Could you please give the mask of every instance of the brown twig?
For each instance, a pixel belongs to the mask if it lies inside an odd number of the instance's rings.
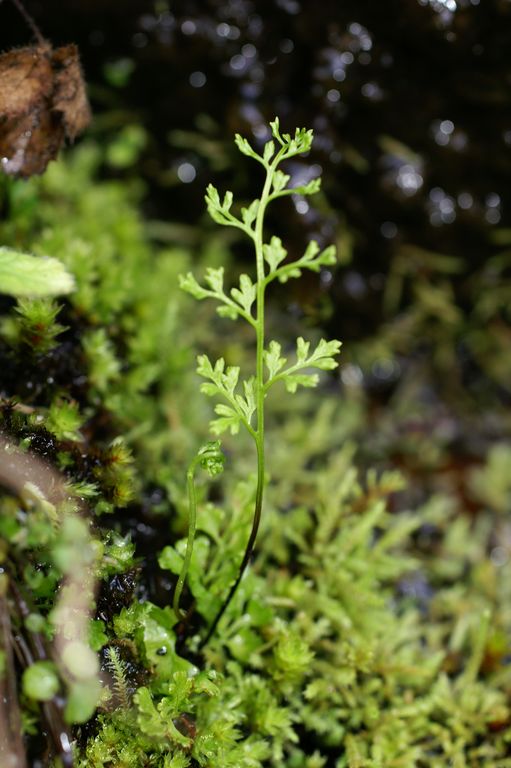
[[[22,739],[21,718],[19,710],[14,666],[13,649],[11,638],[12,631],[7,601],[4,594],[0,594],[0,646],[4,659],[4,668],[3,673],[0,677],[0,764],[6,768],[26,768],[25,752]]]
[[[64,680],[72,680],[73,676],[63,661],[66,647],[71,642],[78,643],[88,651],[88,620],[93,599],[94,585],[88,534],[85,528],[82,540],[78,541],[74,569],[64,576],[62,588],[54,609],[55,636],[52,650],[48,647],[44,637],[39,633],[28,633],[28,644],[22,630],[14,635],[11,630],[8,646],[14,645],[22,666],[37,660],[54,659]],[[58,508],[67,496],[65,485],[60,475],[49,465],[32,455],[23,453],[0,433],[0,484],[23,498],[29,486],[36,497],[53,506],[56,522],[62,522]],[[42,705],[42,709],[54,743],[54,748],[64,768],[72,768],[73,762],[70,727],[65,724],[61,707],[55,699]],[[14,575],[9,580],[8,587],[12,597],[12,608],[17,615],[21,629],[31,609]],[[91,671],[91,677],[98,677],[99,665]],[[3,714],[0,708],[0,719]]]
[[[69,726],[64,722],[61,703],[55,698],[42,704],[43,715],[53,739],[55,748],[64,768],[73,768],[73,759],[71,747],[72,736]],[[18,658],[22,666],[27,667],[37,661],[46,661],[51,659],[51,653],[42,634],[35,632],[31,632],[28,637],[29,643],[21,630],[12,636],[13,644],[17,652]],[[15,609],[18,614],[20,626],[23,626],[24,620],[30,615],[31,610],[17,585],[12,577],[8,585],[14,601]]]

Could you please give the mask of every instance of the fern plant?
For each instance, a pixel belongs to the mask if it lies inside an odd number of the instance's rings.
[[[205,354],[198,357],[197,373],[206,380],[201,387],[203,394],[221,399],[215,406],[216,415],[209,428],[217,436],[227,430],[236,435],[242,425],[247,431],[255,444],[257,460],[257,482],[252,527],[236,577],[202,644],[208,641],[235,593],[253,553],[262,514],[265,482],[265,399],[274,384],[282,382],[289,393],[294,393],[298,387],[315,387],[320,377],[309,369],[333,370],[338,364],[335,358],[342,344],[336,340],[328,341],[321,339],[315,349],[301,337],[296,340],[296,358],[291,363],[283,356],[281,344],[274,339],[267,343],[265,331],[265,301],[267,288],[275,281],[285,283],[288,279],[299,277],[305,268],[316,272],[336,262],[335,246],[322,250],[314,240],[310,242],[301,258],[287,262],[287,252],[278,236],[265,239],[265,217],[269,204],[282,197],[293,195],[312,195],[320,190],[320,178],[315,179],[302,186],[289,187],[290,177],[279,167],[288,159],[309,152],[313,139],[313,130],[296,129],[294,136],[281,132],[277,117],[270,125],[273,139],[266,143],[262,154],[258,154],[244,137],[236,135],[235,141],[240,152],[264,166],[265,176],[261,196],[237,214],[233,210],[233,193],[227,190],[222,200],[215,186],[209,185],[205,199],[210,216],[218,224],[239,229],[252,241],[256,268],[255,281],[247,274],[240,275],[238,287],[224,289],[224,268],[208,268],[202,286],[191,273],[180,277],[180,286],[198,300],[212,298],[218,302],[217,312],[222,317],[245,320],[252,328],[256,339],[255,373],[241,381],[239,366],[227,366],[223,357],[213,362]],[[195,502],[193,491],[190,496],[190,528],[187,551],[174,603],[176,609],[187,565],[190,561],[195,517]]]

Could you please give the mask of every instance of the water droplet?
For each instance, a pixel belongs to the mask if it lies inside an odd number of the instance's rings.
[[[177,170],[177,174],[180,181],[184,183],[191,183],[196,177],[196,170],[195,166],[188,162],[183,162],[185,163],[180,164]]]
[[[501,202],[500,196],[496,193],[492,192],[487,195],[485,200],[486,204],[489,208],[498,208]]]
[[[160,17],[158,22],[164,29],[168,30],[173,26],[175,21],[174,17],[170,12],[166,11],[167,12],[162,13]]]
[[[151,31],[155,29],[158,23],[158,19],[154,15],[150,14],[144,14],[140,17],[139,24],[141,28],[147,31]]]
[[[287,54],[291,53],[294,49],[294,45],[293,41],[288,38],[284,38],[280,43],[279,47],[282,52],[286,54]]]
[[[463,192],[458,195],[457,203],[461,209],[466,210],[470,209],[473,205],[474,201],[472,195],[467,192]]]
[[[146,34],[142,32],[138,32],[133,35],[132,40],[134,47],[139,48],[144,48],[148,42],[148,38]]]
[[[450,120],[442,120],[440,123],[439,128],[441,132],[445,135],[450,135],[453,133],[454,129],[454,123]]]
[[[362,27],[359,23],[355,22],[354,22],[349,25],[348,30],[351,34],[355,36],[359,36],[360,35],[362,31]]]
[[[182,33],[189,36],[195,34],[197,27],[195,23],[191,20],[187,20],[182,23],[181,28]]]
[[[336,103],[340,101],[341,97],[341,96],[340,92],[336,89],[330,89],[327,93],[327,100],[331,103]]]
[[[397,227],[395,223],[390,221],[386,221],[381,224],[380,231],[383,237],[387,239],[392,239],[396,236],[398,231]]]
[[[363,85],[361,91],[362,95],[372,100],[380,100],[383,96],[383,91],[377,83],[370,82]]]
[[[351,387],[355,387],[360,386],[363,382],[363,374],[361,369],[358,365],[354,365],[349,363],[344,365],[341,370],[341,379],[344,385]]]
[[[436,187],[435,187],[430,190],[429,197],[431,201],[436,202],[440,201],[441,200],[445,197],[445,192],[442,188]]]
[[[189,80],[190,84],[195,88],[200,88],[204,86],[207,80],[205,73],[200,71],[196,71],[191,74]]]
[[[241,71],[245,69],[247,65],[247,60],[242,54],[238,54],[233,56],[230,60],[230,66],[232,70],[237,71]]]
[[[289,14],[292,15],[297,15],[300,11],[300,4],[295,0],[277,0],[277,5]]]
[[[375,377],[376,378],[382,381],[386,381],[396,377],[399,374],[400,370],[399,364],[391,358],[383,358],[376,361],[375,362],[372,367],[372,372]]]
[[[486,211],[485,216],[486,221],[491,224],[496,224],[501,220],[501,215],[499,211],[495,208],[491,208]]]
[[[416,168],[410,164],[405,164],[400,167],[396,177],[397,186],[403,191],[405,195],[410,196],[416,193],[422,186],[423,182],[423,178]]]
[[[219,24],[218,23],[216,30],[218,36],[221,37],[228,38],[230,33],[230,29],[231,29],[230,25],[224,22]]]
[[[346,291],[352,298],[357,299],[364,297],[367,292],[367,286],[363,276],[358,272],[351,270],[345,275],[343,282]]]

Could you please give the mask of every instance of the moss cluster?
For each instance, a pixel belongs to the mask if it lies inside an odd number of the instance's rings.
[[[44,457],[66,480],[66,499],[56,508],[32,491],[21,496],[3,494],[0,518],[2,586],[16,643],[30,650],[13,662],[20,681],[20,703],[27,747],[32,760],[57,768],[65,758],[52,739],[51,726],[63,722],[74,740],[74,762],[81,768],[188,768],[282,768],[466,768],[511,766],[509,558],[509,528],[502,514],[509,502],[509,450],[499,445],[470,473],[463,496],[439,484],[425,502],[410,508],[410,496],[399,473],[363,471],[352,438],[368,420],[364,405],[352,390],[343,401],[325,388],[319,409],[308,392],[297,398],[282,427],[286,402],[273,402],[268,440],[274,452],[259,554],[208,646],[198,655],[193,636],[215,617],[246,540],[256,483],[241,459],[238,479],[226,480],[215,496],[201,490],[197,537],[183,604],[193,609],[188,623],[179,621],[169,606],[185,548],[183,468],[198,437],[204,437],[208,416],[191,383],[194,331],[201,334],[201,348],[212,346],[209,309],[193,309],[177,289],[177,276],[192,259],[182,248],[151,248],[138,210],[139,192],[135,186],[95,179],[101,150],[85,144],[39,179],[5,189],[10,212],[1,229],[4,244],[60,258],[76,277],[77,289],[66,301],[33,300],[1,305],[2,431],[23,451]],[[102,693],[77,701],[76,679],[66,679],[49,650],[55,634],[55,608],[62,578],[72,570],[78,544],[89,553],[99,584],[89,628],[90,646],[100,657]],[[198,256],[204,265],[218,266],[220,244],[213,243]],[[224,356],[239,357],[243,338],[225,343]],[[62,516],[63,506],[75,516]]]

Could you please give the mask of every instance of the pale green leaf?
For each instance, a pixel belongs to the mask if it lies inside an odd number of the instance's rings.
[[[207,205],[207,209],[212,219],[217,223],[223,225],[231,225],[231,221],[226,214],[227,214],[232,204],[232,193],[227,191],[221,204],[218,191],[211,183],[207,188],[205,199]]]
[[[256,401],[255,378],[251,377],[248,381],[243,381],[244,397],[240,395],[236,395],[236,401],[246,420],[250,423],[251,418],[256,408]]]
[[[158,557],[158,566],[164,570],[169,570],[175,574],[180,574],[183,564],[183,558],[172,546],[165,546],[161,551]]]
[[[219,358],[215,363],[213,370],[213,380],[219,383],[222,381],[222,375],[224,371],[225,366],[225,362],[223,358]]]
[[[224,270],[223,266],[218,268],[209,268],[206,270],[205,281],[211,288],[215,293],[221,294],[223,291],[223,282]]]
[[[179,285],[181,289],[190,294],[195,298],[199,300],[206,298],[208,295],[207,289],[202,288],[190,271],[184,276],[179,274]]]
[[[258,210],[259,206],[259,200],[257,199],[252,202],[248,208],[241,208],[241,214],[243,222],[248,226],[254,221],[257,215]]]
[[[213,368],[210,360],[207,355],[199,355],[197,358],[197,373],[202,376],[206,378],[213,378]]]
[[[315,194],[320,191],[321,185],[321,179],[320,177],[310,181],[306,184],[295,187],[292,190],[294,194],[309,195]]]
[[[290,179],[290,176],[286,174],[279,170],[277,170],[274,175],[273,180],[273,191],[278,193],[282,191],[286,186]]]
[[[205,199],[208,205],[220,209],[221,205],[220,204],[220,200],[218,190],[210,183],[207,188],[206,193]]]
[[[239,433],[240,418],[240,414],[235,411],[234,408],[223,403],[220,403],[215,406],[215,413],[220,417],[210,422],[210,428],[213,433],[217,435],[221,434],[229,429],[232,435]]]
[[[233,199],[233,193],[230,191],[226,191],[222,205],[222,211],[228,212],[230,209],[232,205]]]
[[[315,257],[320,251],[319,244],[315,241],[311,239],[308,244],[304,254],[300,260],[304,266],[308,266],[308,263],[313,261]]]
[[[268,370],[270,380],[283,368],[286,362],[286,358],[281,357],[281,345],[276,341],[271,341],[268,350],[265,350],[263,354],[265,364]]]
[[[341,345],[341,342],[336,340],[326,341],[325,339],[321,339],[316,348],[306,363],[320,369],[327,370],[337,367],[338,363],[331,358],[339,353]]]
[[[280,122],[278,117],[274,117],[276,118],[274,120],[270,122],[270,126],[272,133],[272,134],[281,144],[283,143],[282,138],[280,135]]]
[[[291,265],[289,269],[287,269],[281,273],[278,273],[278,279],[280,283],[285,283],[291,278],[297,278],[301,276],[301,269],[295,265]]]
[[[288,374],[283,379],[286,390],[291,393],[295,393],[298,386],[309,387],[314,387],[318,384],[319,378],[317,374]]]
[[[235,409],[229,405],[227,405],[224,403],[220,403],[215,406],[215,413],[220,416],[239,419],[239,415]]]
[[[302,154],[308,152],[311,147],[313,139],[313,133],[312,129],[298,128],[295,131],[295,135],[292,140],[288,140],[289,148],[288,156],[295,154]],[[285,135],[284,138],[288,138]]]
[[[310,346],[310,342],[305,341],[302,336],[297,339],[297,358],[299,362],[304,362],[306,361]]]
[[[94,678],[85,680],[75,680],[71,682],[67,694],[67,699],[64,714],[65,720],[69,723],[79,724],[87,722],[93,716],[101,697],[101,686],[100,681]]]
[[[322,266],[330,266],[335,264],[337,260],[336,252],[336,248],[334,245],[330,245],[322,251],[318,259],[318,263]]]
[[[143,734],[153,738],[164,738],[166,731],[166,727],[154,705],[152,696],[148,688],[144,687],[139,687],[134,696],[134,700],[138,710],[137,717],[137,722]]]
[[[241,310],[239,310],[235,307],[228,305],[222,305],[216,308],[217,314],[221,317],[228,318],[234,320],[239,316]]]
[[[36,297],[60,295],[67,294],[73,291],[75,287],[74,279],[61,262],[54,258],[30,255],[5,247],[0,247],[0,293],[18,297]]]
[[[219,388],[215,383],[211,382],[206,382],[200,385],[200,392],[208,396],[212,397],[222,393]]]
[[[264,149],[263,158],[266,163],[270,162],[273,156],[275,151],[275,147],[274,142],[270,140],[265,145]]]
[[[256,287],[252,282],[248,275],[242,274],[240,277],[240,288],[233,288],[231,291],[231,295],[236,302],[248,313],[250,313],[250,309],[256,297]]]
[[[239,134],[235,134],[235,143],[241,153],[252,158],[259,159],[259,157],[246,139]]]
[[[225,216],[221,211],[215,208],[208,206],[208,211],[211,218],[218,224],[224,226],[228,226],[232,224]]]
[[[279,237],[273,236],[270,241],[270,243],[263,246],[263,251],[264,257],[270,268],[270,274],[276,271],[278,265],[287,257],[287,250],[283,247],[281,239]]]
[[[231,395],[233,394],[238,381],[240,370],[239,366],[229,366],[226,371],[222,378],[222,384],[226,391]]]

